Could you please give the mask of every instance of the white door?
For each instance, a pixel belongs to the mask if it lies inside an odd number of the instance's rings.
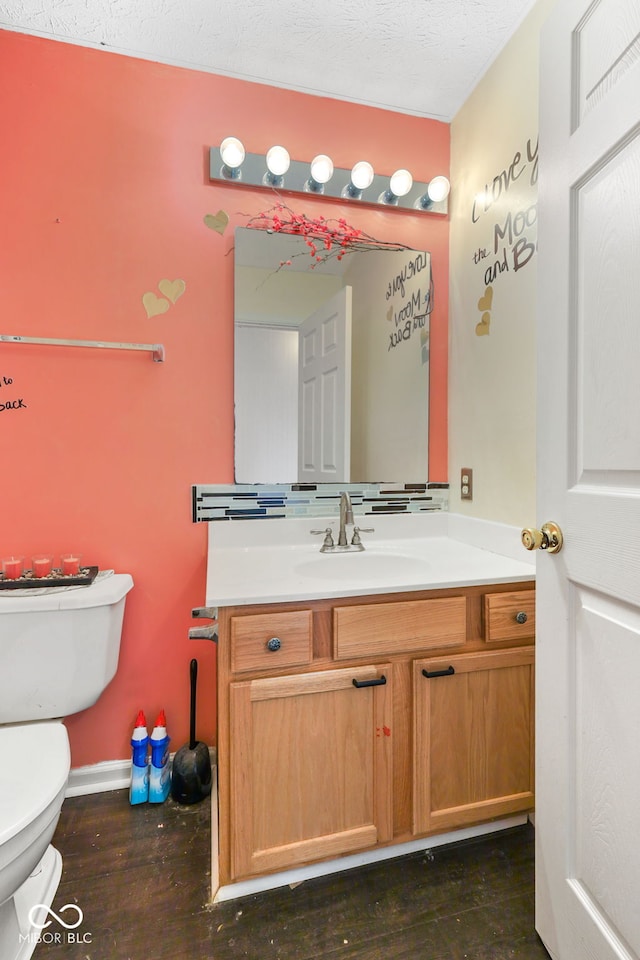
[[[559,0],[541,38],[539,233],[538,468],[538,525],[555,520],[564,532],[564,546],[559,554],[539,553],[537,568],[537,639],[536,926],[551,955],[559,960],[636,960],[640,955],[640,3],[636,0]]]
[[[351,319],[352,287],[343,287],[300,325],[299,352],[299,435],[298,450],[299,460],[298,479],[302,482],[344,482],[350,477],[351,371]]]

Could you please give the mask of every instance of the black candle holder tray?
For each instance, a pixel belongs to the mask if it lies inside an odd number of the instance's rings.
[[[61,587],[72,586],[83,586],[90,585],[94,580],[98,572],[98,566],[81,567],[78,574],[64,575],[61,570],[54,568],[49,576],[35,578],[30,570],[25,571],[19,579],[7,579],[0,571],[0,590]]]

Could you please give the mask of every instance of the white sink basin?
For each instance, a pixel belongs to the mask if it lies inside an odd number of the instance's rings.
[[[505,528],[481,522],[479,530],[471,530],[476,544],[467,543],[459,537],[460,523],[455,524],[458,537],[449,536],[449,525],[454,519],[443,512],[423,515],[374,516],[375,532],[366,534],[365,551],[320,553],[321,541],[310,536],[310,528],[319,529],[335,523],[336,518],[290,518],[209,524],[209,549],[207,569],[207,605],[216,607],[259,603],[302,602],[320,599],[454,588],[458,586],[531,580],[536,574],[530,555],[521,548],[519,528]]]
[[[426,571],[430,565],[420,558],[414,556],[391,553],[369,553],[365,551],[360,552],[330,553],[323,554],[311,560],[307,560],[295,566],[295,572],[304,577],[336,580],[347,577],[351,580],[367,581],[373,578],[387,577],[394,578],[401,576],[414,575],[422,571]]]

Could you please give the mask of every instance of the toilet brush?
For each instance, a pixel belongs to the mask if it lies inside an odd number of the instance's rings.
[[[174,757],[172,770],[171,795],[175,801],[185,804],[197,803],[212,792],[212,774],[209,750],[206,744],[196,740],[195,729],[197,670],[197,660],[192,659],[190,663],[190,742],[179,748]]]

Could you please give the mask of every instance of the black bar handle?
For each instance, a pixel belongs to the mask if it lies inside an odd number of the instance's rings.
[[[422,672],[423,676],[429,679],[439,677],[450,676],[455,674],[455,670],[453,666],[449,666],[448,668],[443,670],[435,671],[430,672],[423,668]]]
[[[386,678],[383,674],[380,678],[372,679],[373,680],[360,681],[356,679],[351,680],[355,688],[359,688],[377,686],[385,685],[387,681],[386,682]]]

